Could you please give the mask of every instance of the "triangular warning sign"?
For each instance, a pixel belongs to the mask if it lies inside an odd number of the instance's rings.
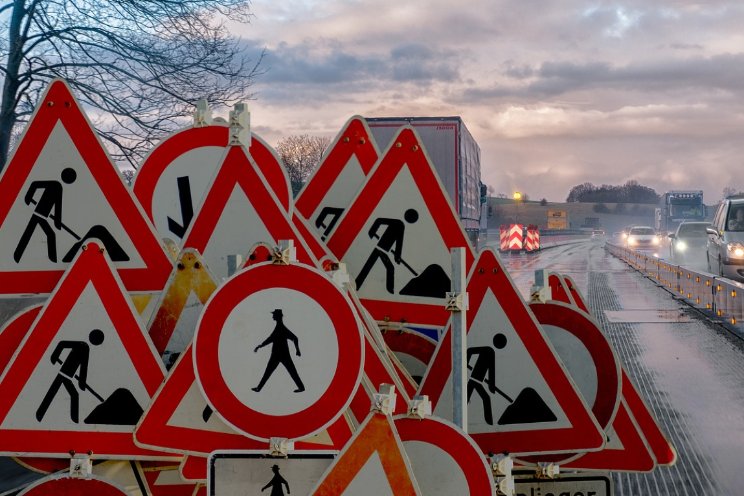
[[[350,204],[378,159],[379,155],[375,142],[365,120],[358,116],[353,116],[344,126],[323,157],[318,167],[298,195],[296,202],[296,210],[304,219],[308,220],[322,241],[326,241],[335,227],[341,215]]]
[[[344,495],[365,496],[375,496],[383,494],[396,495],[421,495],[420,491],[401,441],[389,416],[372,411],[323,476],[311,494],[319,496],[326,495],[340,496]]]
[[[264,177],[242,146],[230,146],[210,185],[197,215],[185,235],[184,248],[190,247],[198,250],[214,275],[220,280],[228,275],[228,256],[235,255],[246,256],[248,251],[255,243],[270,241],[276,243],[280,240],[294,240],[298,261],[316,266],[317,262],[310,253],[301,237],[291,223],[289,215],[280,205],[268,186]]]
[[[170,353],[181,353],[192,340],[198,318],[204,305],[217,287],[215,279],[205,265],[197,251],[193,249],[185,249],[180,254],[159,301],[154,314],[148,326],[148,332],[158,353],[162,355],[167,349]]]
[[[651,472],[656,466],[655,460],[635,420],[630,413],[625,402],[622,400],[608,434],[608,443],[602,450],[584,454],[571,461],[561,463],[561,468],[584,470],[592,470],[634,472]]]
[[[225,124],[192,127],[177,131],[160,142],[145,159],[135,175],[132,191],[162,237],[175,240],[180,247],[184,235],[195,215],[212,177],[221,163],[230,140],[229,126]],[[248,151],[285,211],[290,212],[291,198],[289,182],[286,171],[269,145],[253,133]]]
[[[106,249],[126,288],[131,291],[160,291],[168,275],[170,264],[155,232],[131,194],[66,84],[59,79],[51,83],[27,126],[11,159],[0,177],[0,275],[3,281],[0,293],[50,293],[74,257],[88,240],[95,240]]]
[[[645,403],[625,371],[623,369],[622,378],[622,390],[623,400],[627,408],[640,429],[650,448],[658,465],[671,466],[676,463],[677,456],[676,451],[673,446],[666,438],[651,411]]]
[[[150,458],[164,454],[139,448],[133,444],[132,433],[136,423],[163,379],[165,370],[141,324],[121,282],[103,253],[94,243],[87,245],[60,282],[53,295],[44,306],[0,380],[0,452],[11,455],[32,453],[69,456],[69,452],[93,452],[99,458],[115,457]]]
[[[436,325],[444,325],[449,317],[444,305],[446,294],[450,290],[451,248],[466,247],[466,268],[471,266],[473,259],[472,248],[443,187],[414,130],[405,126],[397,135],[382,158],[370,173],[361,190],[338,222],[338,226],[328,241],[329,248],[342,261],[346,263],[362,302],[376,320]]]
[[[566,286],[572,298],[575,305],[586,313],[590,313],[588,307],[584,298],[581,294],[575,282],[570,276],[566,275],[561,275]]]
[[[218,449],[265,449],[268,445],[238,433],[226,424],[212,409],[204,398],[195,379],[191,343],[180,356],[135,429],[135,440],[138,445],[180,453],[204,455]],[[340,448],[352,435],[344,415],[323,433],[294,443],[297,449],[327,449]]]
[[[571,304],[574,304],[573,298],[561,274],[555,273],[550,273],[548,277],[548,282],[551,292],[551,299]]]
[[[673,447],[665,437],[653,415],[644,402],[622,366],[620,366],[620,377],[621,383],[620,394],[621,400],[620,407],[626,409],[636,429],[640,429],[640,433],[630,432],[628,422],[622,419],[620,427],[613,422],[612,428],[618,437],[627,439],[631,446],[639,446],[639,441],[633,436],[640,436],[652,452],[656,465],[673,465],[676,460],[676,453]],[[550,274],[551,287],[554,279],[561,280],[562,284],[569,291],[562,293],[553,293],[553,297],[558,301],[562,301],[584,312],[589,316],[588,308],[583,297],[572,279],[568,276],[560,274]],[[597,453],[598,457],[595,464],[604,463],[624,464],[626,467],[629,463],[634,467],[626,470],[646,470],[638,467],[647,467],[649,462],[643,462],[643,450],[639,448],[638,460],[634,462],[626,460],[626,456],[633,456],[613,445],[609,445]],[[581,456],[581,463],[588,465],[588,461],[596,458]],[[581,311],[572,317],[572,319],[581,319]],[[556,320],[567,321],[565,317],[558,316]],[[540,307],[539,303],[530,307],[534,310]],[[606,358],[599,361],[608,362]],[[601,454],[608,449],[609,453]],[[600,336],[605,335],[598,330]],[[597,418],[604,417],[600,413]]]
[[[468,432],[484,452],[501,453],[569,452],[575,450],[595,450],[603,445],[603,434],[554,350],[493,251],[489,249],[482,251],[469,277],[467,288],[470,302],[467,317],[467,362]],[[419,390],[419,394],[428,395],[434,407],[435,415],[451,419],[452,407],[452,379],[451,342],[449,328],[442,339]]]

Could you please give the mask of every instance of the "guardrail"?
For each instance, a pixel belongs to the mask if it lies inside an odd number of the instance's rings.
[[[654,279],[661,285],[691,306],[719,319],[730,326],[735,326],[740,334],[744,329],[744,285],[735,281],[703,272],[694,271],[690,269],[633,249],[615,245],[608,242],[605,247],[608,252],[624,261],[647,277]]]

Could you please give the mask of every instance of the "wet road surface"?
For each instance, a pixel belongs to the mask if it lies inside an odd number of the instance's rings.
[[[674,467],[659,467],[649,474],[613,474],[616,495],[744,495],[744,341],[682,302],[605,251],[603,242],[589,241],[547,249],[537,254],[500,255],[523,296],[528,297],[536,269],[547,269],[571,276],[585,297],[592,312],[613,345],[624,367],[660,423],[664,432],[677,450],[678,460]]]

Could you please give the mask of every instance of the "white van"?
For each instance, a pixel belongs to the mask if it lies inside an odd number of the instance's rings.
[[[712,223],[712,227],[707,229],[708,238],[707,245],[707,264],[709,272],[739,281],[744,281],[744,195],[726,198],[719,206]]]

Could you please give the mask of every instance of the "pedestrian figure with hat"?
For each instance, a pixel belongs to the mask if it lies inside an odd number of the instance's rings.
[[[272,466],[272,470],[274,473],[273,479],[261,489],[262,493],[265,489],[271,488],[270,496],[285,496],[285,493],[283,492],[282,485],[286,486],[287,492],[286,494],[290,494],[290,489],[288,483],[279,473],[280,468],[276,464]]]
[[[280,363],[284,365],[297,387],[294,392],[299,393],[305,390],[304,385],[298,374],[290,353],[288,341],[293,341],[296,352],[296,356],[300,357],[301,353],[298,344],[298,338],[283,324],[283,313],[281,309],[276,309],[272,311],[272,317],[276,322],[276,326],[269,336],[259,345],[254,348],[254,353],[258,352],[259,349],[270,344],[272,345],[270,357],[265,371],[258,385],[251,390],[259,393]]]

